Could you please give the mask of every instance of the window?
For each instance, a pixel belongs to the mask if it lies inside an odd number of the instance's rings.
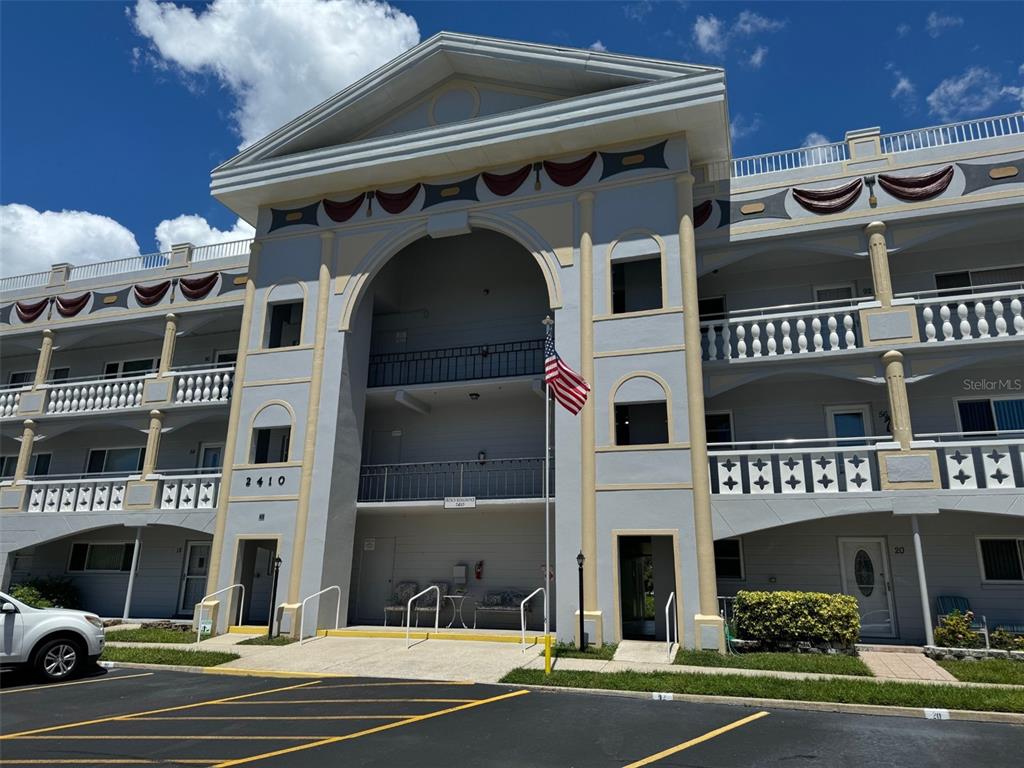
[[[732,434],[731,415],[729,412],[709,412],[705,414],[705,424],[707,439],[707,443],[731,443],[733,440]]]
[[[290,438],[290,427],[256,428],[253,434],[251,464],[262,464],[286,462],[288,458]]]
[[[140,471],[142,467],[144,448],[130,448],[94,449],[89,452],[86,473],[131,473]]]
[[[1024,539],[1008,538],[980,538],[978,542],[982,568],[982,578],[986,581],[1010,581],[1015,582],[1024,581]]]
[[[35,376],[35,371],[18,371],[16,372],[11,372],[9,378],[9,385],[18,385],[33,384]]]
[[[158,361],[151,358],[146,359],[106,362],[103,378],[117,378],[133,376],[157,371]]]
[[[58,368],[51,368],[50,375],[48,381],[51,382],[66,381],[69,377],[70,371],[69,367],[60,367]]]
[[[656,309],[662,308],[661,257],[614,261],[611,266],[612,284],[612,312],[616,314]]]
[[[976,270],[941,273],[935,275],[935,282],[937,290],[953,292],[957,290],[971,287],[1024,281],[1024,266],[1013,266]]]
[[[668,442],[667,406],[665,402],[615,404],[615,422],[616,444],[621,446],[663,444]]]
[[[726,304],[724,296],[700,298],[698,301],[698,311],[700,319],[720,319],[726,314]]]
[[[741,540],[736,538],[718,540],[714,541],[714,551],[716,574],[718,579],[742,580],[744,576]]]
[[[232,350],[228,351],[217,351],[215,354],[215,364],[220,365],[235,364],[237,361],[237,350]]]
[[[984,398],[982,399],[964,399],[956,401],[961,433],[1024,430],[1024,398]]]
[[[77,542],[72,544],[68,567],[68,572],[84,572],[88,571],[105,572],[130,572],[134,548],[134,543],[130,542],[107,543]]]
[[[30,461],[28,476],[41,476],[48,475],[52,454],[47,453],[43,454],[34,454]],[[18,455],[8,455],[6,456],[0,456],[0,479],[9,479],[13,477],[16,469]]]
[[[270,305],[267,334],[266,348],[276,348],[296,346],[300,344],[303,307],[302,301],[293,301]]]
[[[815,288],[815,302],[824,302],[844,300],[852,300],[854,297],[854,286],[851,284],[841,284],[843,285],[821,286]]]

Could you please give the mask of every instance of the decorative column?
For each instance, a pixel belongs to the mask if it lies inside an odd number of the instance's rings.
[[[158,410],[150,410],[150,419],[147,440],[143,462],[142,475],[144,479],[155,472],[161,437],[163,427],[164,413]]]
[[[596,507],[595,406],[593,402],[598,393],[593,391],[580,412],[581,486],[581,550],[585,557],[583,575],[585,603],[583,607],[584,612],[598,611]],[[590,385],[594,387],[593,324],[593,216],[595,195],[591,192],[583,192],[578,196],[580,229],[579,300],[580,328],[580,374]]]
[[[142,526],[138,526],[136,530],[133,552],[129,574],[125,600],[123,611],[123,620],[128,620],[130,614],[130,610],[136,573],[140,556]]]
[[[13,479],[15,483],[25,479],[27,474],[33,452],[36,425],[33,420],[29,419],[23,422],[23,432],[20,445],[18,458]]]
[[[676,178],[677,212],[679,223],[678,242],[682,279],[683,316],[686,376],[694,524],[694,541],[697,558],[699,609],[695,617],[695,641],[697,649],[712,649],[724,651],[724,626],[718,611],[709,471],[706,436],[698,300],[697,269],[693,220],[693,175],[685,172]]]
[[[162,376],[166,375],[173,367],[173,359],[175,351],[177,332],[177,318],[175,314],[170,313],[165,316],[165,326],[163,342],[160,358],[158,374]]]
[[[930,603],[923,556],[923,551],[917,515],[911,515],[911,520],[914,550],[919,585],[919,589],[926,640],[926,645],[935,645],[931,613]]]
[[[909,405],[904,374],[903,356],[901,352],[893,350],[887,352],[881,357],[885,367],[885,377],[890,408],[892,437],[900,446],[900,451],[907,451],[911,448],[912,432]]]
[[[48,377],[52,359],[52,355],[54,344],[54,331],[47,329],[42,332],[42,338],[35,376],[34,386],[38,387],[45,383]]]
[[[875,298],[881,303],[882,307],[891,307],[893,298],[887,248],[885,236],[886,226],[884,222],[876,221],[867,225],[865,231],[868,236],[868,248],[873,280],[873,287]]]

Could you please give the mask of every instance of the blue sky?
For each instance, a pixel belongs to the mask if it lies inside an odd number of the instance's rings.
[[[302,0],[275,5],[203,3],[157,6],[153,0],[134,2],[5,2],[0,5],[0,202],[4,203],[0,255],[5,273],[45,268],[54,260],[88,261],[152,251],[170,239],[236,239],[247,234],[232,214],[208,196],[209,170],[246,144],[410,46],[442,29],[724,66],[727,72],[736,156],[799,146],[808,140],[841,139],[845,130],[879,124],[884,132],[1019,110],[1024,92],[1024,3],[944,3],[400,2],[372,7],[349,0]]]

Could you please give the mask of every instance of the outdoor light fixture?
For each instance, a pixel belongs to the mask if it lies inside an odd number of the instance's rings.
[[[471,392],[470,394],[469,392],[469,398],[474,401],[475,401],[479,400],[480,396],[480,394],[475,392]]]

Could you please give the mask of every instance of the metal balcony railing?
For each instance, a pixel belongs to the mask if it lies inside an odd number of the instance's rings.
[[[359,502],[392,502],[438,500],[448,497],[471,496],[480,499],[543,498],[544,458],[518,458],[376,465],[364,465],[361,470],[358,497]],[[554,460],[550,464],[550,494],[554,497]]]
[[[419,351],[373,354],[369,360],[368,387],[397,386],[497,378],[538,374],[544,372],[543,338],[530,340],[455,347]]]

